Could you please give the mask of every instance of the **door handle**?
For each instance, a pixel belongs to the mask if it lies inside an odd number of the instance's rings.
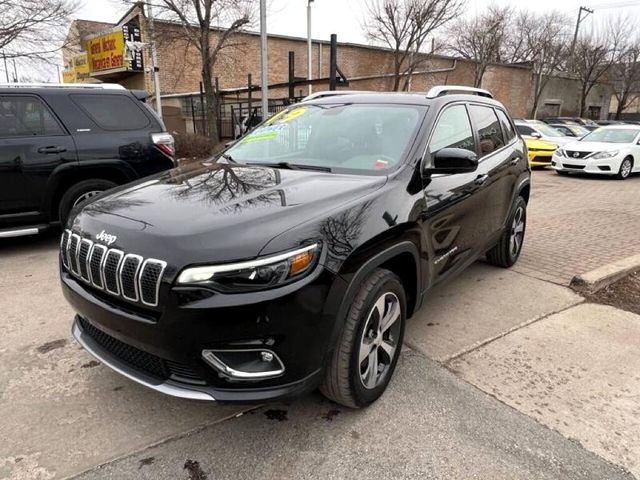
[[[38,154],[39,153],[48,154],[54,154],[66,152],[67,150],[66,148],[57,146],[48,146],[44,147],[41,147],[37,149]]]
[[[483,184],[488,180],[489,176],[488,174],[482,174],[484,175],[480,175],[474,180],[474,184],[478,185],[482,185]]]
[[[510,165],[517,165],[521,159],[522,157],[518,155],[512,157],[510,161]]]

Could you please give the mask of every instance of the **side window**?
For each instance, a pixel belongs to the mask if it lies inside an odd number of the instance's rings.
[[[464,105],[455,105],[446,109],[439,118],[433,132],[429,147],[431,153],[434,153],[444,148],[460,148],[469,150],[475,152],[475,145],[469,117],[466,109]]]
[[[97,125],[105,130],[136,130],[144,128],[148,126],[150,122],[140,106],[136,104],[137,101],[125,95],[83,94],[74,94],[70,96],[75,103],[82,108]]]
[[[504,111],[497,109],[495,111],[498,117],[500,123],[502,127],[503,132],[506,143],[509,143],[516,135],[515,131],[514,131],[512,122],[509,119]],[[527,135],[533,132],[533,129],[527,126],[521,125],[516,126],[521,135]],[[519,127],[523,127],[530,130],[530,132],[526,134],[521,131]]]
[[[516,128],[518,132],[521,135],[530,135],[535,131],[530,127],[522,125],[516,125]]]
[[[65,135],[63,129],[44,103],[38,98],[34,96],[5,96],[0,99],[0,137],[5,138],[15,137],[46,136]]]
[[[497,117],[493,108],[476,105],[470,105],[469,109],[474,125],[477,130],[480,143],[480,147],[481,157],[488,155],[500,148],[505,144],[502,134],[501,128]]]

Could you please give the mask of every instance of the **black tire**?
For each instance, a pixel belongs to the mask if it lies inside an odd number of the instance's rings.
[[[526,230],[526,203],[523,197],[519,196],[514,205],[505,230],[500,238],[499,242],[490,250],[486,254],[487,262],[493,265],[508,268],[514,265],[517,261],[521,252]],[[516,249],[512,243],[512,236],[516,233],[516,217],[521,214],[518,212],[522,212],[522,228]]]
[[[403,286],[399,278],[393,272],[383,269],[376,269],[366,279],[360,287],[348,312],[342,332],[332,353],[320,390],[327,398],[347,407],[356,408],[367,406],[379,398],[385,390],[393,374],[401,350],[406,318],[406,298]],[[395,317],[395,304],[400,309],[399,316],[384,333],[374,325],[377,316],[374,311],[379,311],[376,307],[377,301],[382,301],[384,310],[390,314],[388,318]],[[373,375],[372,386],[367,387],[362,377],[362,364],[368,364],[374,349],[377,368]],[[364,341],[371,342],[367,346],[370,352],[363,361],[359,361],[362,345]],[[394,344],[395,348],[390,356],[387,352],[390,344]],[[377,329],[378,336],[374,339],[370,334]],[[371,373],[367,366],[365,373]]]
[[[629,156],[624,158],[621,164],[618,172],[615,177],[619,180],[624,180],[628,178],[631,174],[631,170],[633,169],[634,162],[633,157]],[[628,170],[625,169],[625,164],[628,164]]]
[[[79,182],[71,186],[63,195],[59,203],[58,212],[60,221],[63,227],[65,226],[70,212],[76,204],[80,205],[79,201],[84,196],[93,192],[103,192],[111,189],[117,186],[117,184],[108,180],[98,179],[87,179]]]

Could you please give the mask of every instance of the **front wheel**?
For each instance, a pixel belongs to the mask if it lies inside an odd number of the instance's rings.
[[[393,373],[400,353],[404,332],[406,313],[406,300],[404,288],[398,277],[390,271],[383,269],[375,269],[361,285],[348,313],[342,333],[333,352],[320,390],[328,398],[340,404],[353,408],[358,408],[366,406],[378,399],[386,389]]]
[[[619,170],[616,176],[616,178],[620,180],[624,180],[628,178],[632,172],[633,164],[633,159],[630,157],[626,157],[622,162],[620,166]]]
[[[526,203],[523,197],[519,196],[516,201],[511,215],[504,231],[497,245],[487,252],[486,256],[488,263],[505,268],[509,268],[515,264],[519,257],[522,249],[526,227]]]

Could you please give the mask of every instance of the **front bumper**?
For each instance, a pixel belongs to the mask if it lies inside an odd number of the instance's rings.
[[[567,172],[584,173],[606,175],[616,175],[620,169],[620,165],[624,157],[622,154],[615,157],[604,159],[577,158],[561,157],[554,153],[552,160],[552,168],[559,171]]]
[[[179,299],[180,292],[171,291],[154,318],[141,315],[103,296],[62,270],[61,275],[63,293],[78,314],[73,323],[73,335],[84,348],[103,363],[124,376],[156,391],[181,398],[240,403],[273,401],[298,396],[316,388],[321,381],[322,369],[332,341],[336,323],[329,307],[341,297],[344,281],[325,270],[309,284],[266,302],[228,307],[211,308],[205,300],[184,303]],[[285,370],[278,378],[242,381],[226,378],[202,358],[202,351],[209,349],[240,350],[266,347],[284,362]]]
[[[529,151],[529,163],[532,167],[541,166],[547,166],[551,165],[552,158],[553,152],[551,151]]]

